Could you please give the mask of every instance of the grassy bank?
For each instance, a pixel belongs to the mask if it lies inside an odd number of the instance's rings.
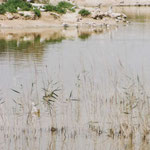
[[[8,1],[0,5],[0,14],[5,14],[6,12],[13,13],[17,13],[19,11],[32,11],[34,12],[36,16],[40,17],[41,15],[41,11],[37,7],[33,6],[29,3],[25,1],[21,0],[8,0]],[[60,2],[56,5],[57,6],[49,4],[45,4],[45,6],[41,8],[44,9],[46,11],[54,12],[62,14],[64,14],[68,11],[73,12],[75,12],[75,8],[73,4],[72,4],[68,2],[62,1]]]

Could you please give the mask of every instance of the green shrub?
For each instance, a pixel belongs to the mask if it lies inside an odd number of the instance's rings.
[[[40,17],[41,17],[41,13],[40,10],[36,8],[36,9],[33,10],[35,15],[35,16]]]
[[[68,10],[72,12],[75,12],[75,9],[71,7],[75,6],[74,5],[68,2],[62,1],[58,3],[59,4],[55,6],[50,4],[45,6],[44,8],[46,11],[50,11],[55,12],[62,14],[65,14],[67,11]]]
[[[14,7],[10,5],[10,6],[5,7],[5,10],[8,12],[12,13],[16,13],[17,11],[18,10]]]
[[[6,12],[6,11],[3,5],[0,5],[0,14],[5,14]]]
[[[66,13],[66,9],[64,8],[59,7],[58,5],[56,6],[51,5],[47,5],[43,8],[47,11],[56,12],[61,14],[65,14]]]
[[[72,8],[68,9],[72,12],[75,12],[75,9]]]
[[[54,6],[50,4],[49,5],[45,5],[44,7],[45,11],[54,11],[56,6]]]
[[[56,6],[55,11],[56,12],[61,14],[65,14],[67,12],[65,8],[62,8],[58,6]]]
[[[8,0],[7,2],[0,5],[0,13],[3,14],[6,12],[15,13],[17,12],[17,8],[19,8],[24,11],[28,11],[33,9],[31,8],[33,8],[31,4],[22,0]]]
[[[84,17],[90,15],[91,14],[88,10],[84,9],[81,9],[79,12],[80,15]]]
[[[68,2],[62,1],[60,2],[59,2],[57,6],[61,8],[64,8],[71,9],[74,5]]]

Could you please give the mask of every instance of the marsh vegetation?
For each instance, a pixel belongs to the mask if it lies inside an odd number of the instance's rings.
[[[133,25],[123,26],[112,30],[108,29],[82,30],[78,29],[74,30],[68,29],[49,29],[44,32],[41,28],[41,33],[34,32],[21,33],[17,36],[15,31],[9,31],[8,33],[1,31],[0,50],[0,83],[0,132],[1,141],[0,150],[13,149],[24,149],[41,150],[45,149],[52,150],[78,150],[100,150],[98,149],[107,150],[111,149],[120,150],[139,150],[143,149],[148,150],[150,146],[149,140],[150,136],[150,122],[149,118],[150,112],[150,78],[149,63],[150,65],[149,52],[149,22],[141,23],[135,21]]]

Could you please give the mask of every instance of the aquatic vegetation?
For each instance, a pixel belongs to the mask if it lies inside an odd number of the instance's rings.
[[[88,39],[91,35],[91,34],[87,32],[85,32],[81,33],[78,37],[83,40],[84,40]]]

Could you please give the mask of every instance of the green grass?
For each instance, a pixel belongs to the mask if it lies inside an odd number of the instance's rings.
[[[36,8],[32,11],[34,11],[35,16],[40,17],[41,17],[41,13],[39,9]]]
[[[79,12],[80,15],[84,17],[88,16],[92,13],[90,12],[89,11],[85,9],[81,9]]]
[[[7,2],[0,5],[0,14],[5,14],[6,12],[15,13],[17,12],[17,8],[19,8],[23,11],[29,11],[33,9],[32,5],[29,3],[22,0],[8,0]]]
[[[66,13],[66,9],[56,6],[54,6],[50,4],[48,6],[47,4],[44,8],[46,11],[55,12],[62,14],[65,14]]]
[[[72,12],[75,12],[75,9],[71,7],[75,6],[74,5],[68,2],[62,1],[58,3],[59,4],[55,6],[50,4],[49,4],[44,7],[45,10],[48,11],[55,12],[61,14],[65,14],[67,11],[68,10]]]
[[[62,1],[60,2],[59,2],[57,6],[61,8],[71,9],[74,5],[68,2]]]
[[[6,12],[5,8],[1,5],[0,6],[0,14],[5,14]]]
[[[8,1],[0,5],[0,14],[5,14],[7,12],[13,13],[17,13],[18,9],[17,11],[18,8],[23,11],[34,11],[35,15],[39,17],[41,16],[41,14],[40,10],[36,8],[36,9],[33,10],[33,6],[29,3],[23,0],[8,0]],[[49,4],[48,4],[43,8],[47,11],[55,12],[60,14],[64,14],[68,11],[75,12],[75,9],[73,7],[74,5],[68,2],[63,1],[59,2],[56,6]]]

